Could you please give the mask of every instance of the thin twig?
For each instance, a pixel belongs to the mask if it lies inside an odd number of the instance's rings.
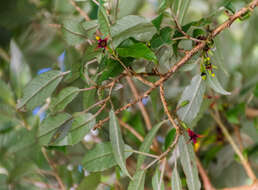
[[[256,179],[256,178],[255,174],[252,169],[249,162],[248,161],[243,155],[239,148],[238,147],[229,133],[226,127],[222,122],[219,115],[218,111],[215,108],[215,113],[211,112],[210,113],[214,120],[216,121],[218,125],[221,129],[226,138],[229,142],[236,153],[240,159],[241,162],[246,172],[250,179],[252,179],[254,182]]]
[[[75,0],[69,0],[69,1],[80,14],[80,15],[84,17],[85,21],[90,21],[91,20],[87,14],[73,1]]]
[[[132,127],[126,123],[124,122],[120,119],[118,119],[120,125],[132,133],[139,141],[143,142],[144,140],[143,136],[142,136]]]
[[[43,154],[50,166],[52,168],[55,175],[54,175],[59,185],[61,190],[65,190],[66,189],[59,175],[58,174],[57,168],[54,162],[51,160],[50,159],[48,156],[46,151],[44,147],[42,147],[42,150],[41,148]]]
[[[139,154],[153,158],[158,158],[158,156],[156,155],[144,152],[142,152],[135,150],[130,149],[132,150],[127,149],[129,150],[125,150],[125,152],[131,152]]]

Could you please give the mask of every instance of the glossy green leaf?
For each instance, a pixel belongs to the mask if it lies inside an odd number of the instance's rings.
[[[171,189],[174,190],[182,190],[182,186],[180,177],[178,173],[176,163],[174,169],[173,167],[171,182]]]
[[[22,99],[18,102],[17,108],[19,109],[25,106],[30,110],[39,105],[43,104],[47,98],[51,95],[57,86],[61,81],[64,74],[60,72],[55,70],[50,70],[52,71],[49,71],[39,75],[30,82],[27,85],[24,89],[24,95]]]
[[[187,185],[189,190],[200,190],[201,187],[199,178],[198,174],[198,170],[196,165],[195,156],[195,155],[192,144],[186,142],[184,135],[181,135],[179,138],[179,144],[180,159],[183,170],[185,174],[186,178]]]
[[[39,140],[39,143],[45,145],[49,145],[52,139],[53,142],[58,138],[60,137],[62,131],[59,132],[61,133],[56,133],[59,127],[66,126],[64,125],[68,123],[71,124],[70,120],[71,122],[72,117],[70,114],[64,113],[60,113],[54,116],[48,116],[46,119],[42,120],[44,121],[40,124],[38,134],[37,136]],[[55,134],[56,137],[52,136]]]
[[[166,120],[163,121],[155,125],[149,132],[144,139],[144,140],[139,149],[140,152],[144,152],[148,153],[153,140],[160,127],[165,123],[168,121]],[[139,155],[137,161],[137,167],[136,165],[137,170],[141,168],[141,166],[144,162],[146,156],[142,155]]]
[[[162,178],[160,182],[160,178],[161,172],[160,174],[159,166],[158,166],[152,178],[152,186],[153,190],[164,190],[165,188],[163,179]]]
[[[208,85],[214,90],[218,93],[222,94],[223,95],[230,95],[231,93],[225,90],[224,89],[221,85],[216,76],[216,75],[213,77],[208,75],[207,78]]]
[[[54,111],[55,112],[59,112],[65,109],[65,108],[79,93],[79,89],[76,87],[66,87],[68,88],[64,88],[57,96],[58,97],[53,98],[51,101],[50,109]]]
[[[164,44],[168,44],[172,42],[171,38],[173,37],[171,37],[172,29],[169,27],[165,27],[161,29],[159,34],[155,34],[151,40],[150,43],[151,43],[151,47],[153,48],[157,48]]]
[[[102,143],[96,144],[96,146],[87,152],[84,157],[82,161],[82,164],[85,169],[90,172],[104,171],[116,165],[117,165],[117,163],[114,157],[112,147],[110,142],[106,142]],[[125,154],[125,158],[127,158],[133,153],[126,150],[131,150],[131,147],[127,145],[124,146],[125,150],[124,149]]]
[[[132,179],[129,184],[128,190],[144,190],[145,174],[145,170],[141,170],[137,171],[133,177],[133,181]]]
[[[143,58],[150,61],[157,61],[157,59],[154,52],[149,49],[145,44],[141,43],[136,43],[132,45],[126,47],[118,48],[116,50],[120,57],[125,57]]]
[[[192,80],[189,86],[186,87],[182,95],[178,104],[179,105],[181,105],[181,103],[187,100],[190,102],[185,106],[181,108],[177,111],[179,118],[187,124],[189,124],[194,120],[198,113],[200,109],[203,99],[203,97],[206,87],[204,80],[198,75],[196,75]]]
[[[79,44],[85,41],[85,37],[84,32],[85,32],[82,27],[81,25],[82,19],[81,17],[70,17],[72,18],[65,19],[63,20],[62,25],[62,30],[64,38],[68,44],[72,46],[75,45]]]
[[[174,139],[176,134],[176,129],[174,128],[172,129],[168,132],[168,133],[165,138],[164,148],[165,150],[170,146]]]
[[[79,184],[78,188],[75,189],[77,190],[83,190],[87,189],[91,190],[95,190],[98,186],[101,181],[101,177],[100,173],[93,173],[88,176],[84,177],[84,178],[80,184]]]
[[[113,47],[115,48],[123,41],[131,37],[132,37],[139,41],[149,41],[156,32],[156,30],[155,26],[146,19],[142,17],[138,16],[131,15],[124,17],[117,21],[117,23],[111,27],[111,31],[112,41]]]
[[[112,147],[113,153],[114,156],[117,163],[123,172],[125,174],[130,177],[131,177],[128,171],[127,171],[125,159],[124,148],[124,143],[122,137],[122,135],[118,121],[115,114],[113,110],[111,110],[109,114],[110,121],[109,124],[109,135]]]
[[[159,32],[160,28],[164,15],[163,13],[161,14],[154,19],[152,21],[153,24]]]

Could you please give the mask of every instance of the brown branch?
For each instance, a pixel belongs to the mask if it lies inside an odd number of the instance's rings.
[[[54,175],[59,185],[61,190],[65,190],[66,189],[59,175],[58,174],[57,168],[54,162],[51,160],[50,159],[48,156],[46,151],[44,147],[42,147],[42,152],[43,154],[50,166],[53,170]]]
[[[251,118],[258,117],[258,109],[250,108],[247,107],[245,110],[245,113],[247,117]]]
[[[142,142],[144,141],[143,135],[142,137],[133,127],[132,127],[126,123],[124,122],[120,119],[119,120],[119,124],[126,129],[132,133],[136,138]]]
[[[215,108],[215,113],[211,112],[210,113],[213,118],[217,123],[220,128],[228,141],[231,145],[235,152],[238,156],[239,157],[242,164],[246,172],[250,179],[252,179],[254,181],[256,180],[256,176],[251,167],[249,161],[245,158],[240,150],[232,138],[228,131],[226,127],[222,122],[218,112]]]
[[[215,190],[215,189],[211,183],[209,178],[204,168],[203,167],[201,162],[197,156],[196,157],[196,162],[198,170],[203,182],[204,189],[207,190]]]
[[[198,43],[194,48],[187,52],[186,52],[184,57],[179,60],[176,64],[172,66],[166,74],[157,81],[155,82],[153,87],[149,88],[146,92],[137,99],[136,99],[125,105],[115,111],[115,115],[125,110],[131,106],[142,100],[143,98],[148,96],[154,89],[170,78],[173,73],[174,73],[182,66],[192,57],[206,46],[207,42],[208,41],[203,41],[199,43]],[[253,0],[248,6],[241,9],[233,15],[226,21],[222,24],[218,26],[215,30],[213,30],[209,38],[211,39],[214,38],[221,32],[227,28],[238,18],[239,18],[246,13],[251,9],[254,9],[257,5],[258,7],[258,0]],[[103,123],[107,122],[109,119],[109,117],[106,117],[106,118],[98,122],[94,127],[94,129],[99,128],[101,127]]]

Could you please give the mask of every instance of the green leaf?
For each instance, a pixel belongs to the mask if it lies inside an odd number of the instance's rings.
[[[232,1],[226,1],[226,4],[223,6],[227,9],[233,14],[237,11],[236,10],[232,3]]]
[[[114,156],[111,144],[110,142],[103,142],[105,143],[96,144],[96,146],[87,152],[84,157],[82,161],[82,164],[85,169],[90,172],[104,171],[105,170],[117,165],[117,163],[114,157]],[[133,153],[125,151],[126,150],[131,150],[131,147],[127,145],[125,145],[125,149],[124,151],[125,153],[125,158],[127,158]]]
[[[133,179],[134,180],[130,181],[129,185],[128,190],[144,190],[145,174],[145,170],[140,170],[138,171],[137,171],[133,177]]]
[[[82,23],[81,25],[84,30],[85,30],[86,34],[86,36],[90,38],[91,37],[94,35],[98,26],[98,21],[96,20],[90,20],[92,21],[87,21]]]
[[[240,118],[239,120],[240,116],[241,116],[245,114],[245,103],[240,103],[242,104],[238,104],[234,106],[234,107],[230,109],[226,112],[226,116],[228,121],[233,124],[239,124],[240,122]]]
[[[136,43],[127,47],[119,48],[116,49],[116,50],[120,57],[125,57],[143,58],[150,61],[154,61],[157,62],[157,59],[154,52],[151,51],[145,44],[141,43]]]
[[[24,95],[22,99],[18,102],[17,108],[19,109],[25,106],[30,110],[34,108],[39,105],[43,104],[47,98],[51,95],[57,86],[61,81],[64,74],[60,72],[55,70],[50,70],[52,71],[49,71],[39,75],[30,82],[27,85],[24,89]]]
[[[122,19],[118,20],[116,24],[111,27],[111,31],[112,41],[113,47],[115,48],[123,41],[131,37],[132,37],[139,41],[149,41],[156,32],[156,30],[155,26],[146,19],[142,17],[133,15],[128,15],[130,16],[123,17]]]
[[[161,179],[161,184],[160,181],[160,176],[161,174],[159,170],[159,166],[158,166],[155,172],[153,177],[152,178],[152,184],[153,190],[164,190],[165,188],[163,179]]]
[[[144,139],[144,140],[139,149],[140,152],[143,152],[148,153],[153,140],[160,127],[165,123],[168,121],[166,120],[163,121],[155,125],[149,132]],[[137,165],[136,167],[138,171],[141,167],[141,166],[144,162],[146,156],[142,155],[139,155],[137,161]]]
[[[91,190],[95,190],[98,186],[101,181],[101,177],[100,173],[92,173],[91,175],[84,177],[84,178],[80,184],[79,184],[78,188],[75,189],[77,190],[83,190],[87,189]]]
[[[258,97],[258,84],[256,84],[255,88],[253,92],[253,93],[255,97]]]
[[[131,177],[128,171],[127,171],[125,159],[124,148],[124,143],[122,137],[121,130],[120,132],[120,127],[117,120],[116,116],[113,110],[111,110],[109,114],[110,119],[109,126],[109,135],[112,147],[113,153],[114,156],[116,161],[123,172],[125,174],[129,177],[131,178]]]
[[[0,100],[2,100],[7,103],[11,105],[15,105],[15,102],[13,93],[9,86],[2,80],[0,78]]]
[[[171,129],[168,133],[165,138],[165,141],[164,146],[165,150],[170,146],[174,139],[175,138],[176,130],[174,127],[173,129]]]
[[[98,17],[98,20],[101,33],[105,36],[108,36],[110,33],[110,25],[106,11],[106,10],[103,5],[102,2],[103,1],[99,1]]]
[[[37,136],[39,140],[39,143],[43,145],[49,145],[50,142],[55,140],[60,137],[61,133],[57,134],[56,132],[57,132],[59,127],[66,126],[64,125],[68,123],[72,124],[70,122],[72,118],[72,117],[70,114],[66,113],[60,113],[54,116],[49,116],[45,119],[43,121],[40,125],[39,128],[38,134]],[[53,134],[55,134],[57,138],[54,138]]]
[[[81,23],[83,18],[79,17],[72,17],[68,19],[64,19],[62,22],[62,30],[64,37],[64,38],[69,45],[73,46],[81,43],[85,41],[85,37],[83,27],[82,29]]]
[[[183,21],[186,14],[188,10],[191,0],[183,0],[185,1],[179,0],[174,0],[172,6],[173,12],[174,10],[174,15],[178,15],[178,20],[179,24],[183,24]]]
[[[81,113],[77,114],[74,114],[72,125],[67,138],[68,140],[68,141],[67,145],[73,145],[78,143],[83,139],[85,135],[89,133],[92,128],[94,127],[96,122],[95,119],[92,114],[88,113]]]
[[[216,75],[213,77],[212,77],[208,75],[207,78],[208,85],[214,90],[218,93],[222,94],[223,95],[230,95],[231,93],[223,89],[223,88],[217,78]]]
[[[169,27],[165,27],[161,29],[159,34],[155,34],[151,40],[150,43],[151,43],[151,47],[153,48],[157,48],[164,44],[168,44],[172,42],[171,37],[172,29]]]
[[[195,159],[195,154],[193,149],[192,144],[186,142],[184,135],[181,135],[179,138],[179,144],[180,159],[186,178],[187,185],[189,190],[200,190],[201,187],[199,179],[198,172]]]
[[[66,87],[68,88],[64,88],[57,96],[58,97],[53,98],[51,102],[50,109],[54,112],[59,112],[65,109],[65,108],[79,93],[79,89],[76,87]]]
[[[178,173],[176,163],[175,166],[172,172],[171,185],[172,190],[182,190],[182,186],[180,177]]]
[[[187,100],[190,102],[185,106],[181,108],[177,111],[179,118],[187,124],[189,124],[194,120],[197,115],[199,111],[203,100],[203,96],[206,88],[205,84],[201,76],[198,75],[194,76],[189,86],[186,87],[182,95],[181,96],[180,100],[177,105],[181,105],[181,103]]]
[[[153,24],[159,32],[160,28],[164,15],[163,13],[161,14],[154,19],[152,20],[152,24]]]

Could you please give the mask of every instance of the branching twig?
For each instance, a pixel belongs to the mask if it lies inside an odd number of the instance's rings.
[[[80,15],[84,17],[85,21],[90,21],[91,20],[87,14],[78,6],[77,5],[74,1],[75,0],[69,0],[69,1],[73,6],[80,14]]]

